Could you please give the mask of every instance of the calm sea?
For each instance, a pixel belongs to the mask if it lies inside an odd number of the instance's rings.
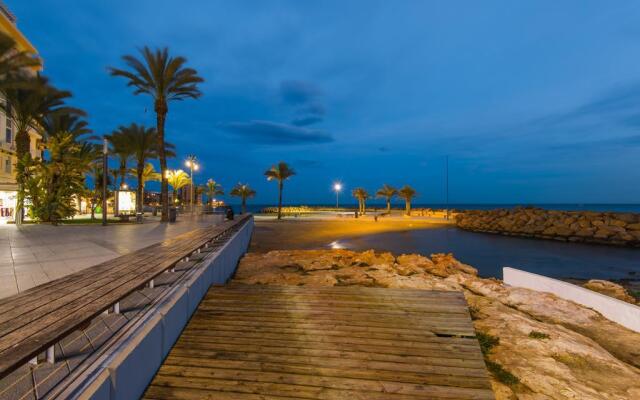
[[[640,204],[545,204],[471,204],[449,204],[450,209],[479,210],[484,210],[500,208],[513,208],[519,206],[533,206],[545,209],[572,211],[597,211],[620,212],[640,212]],[[247,204],[248,212],[257,213],[264,208],[274,206],[270,204]],[[444,204],[414,204],[413,208],[428,208],[441,209],[447,206]],[[335,204],[305,204],[309,206],[317,206],[331,208],[335,207]],[[367,206],[372,208],[376,207],[381,209],[386,206],[382,203],[371,203]],[[357,204],[344,203],[341,207],[351,208],[355,209]],[[399,209],[404,208],[403,204],[397,203],[392,206]],[[240,206],[233,203],[234,211],[239,212]]]
[[[452,253],[460,260],[477,268],[481,276],[502,278],[502,267],[508,266],[556,278],[601,279],[639,281],[640,277],[640,249],[539,240],[470,232],[451,227],[399,232],[393,232],[353,238],[342,237],[321,245],[327,248],[346,248],[354,250],[365,250],[372,249],[391,252],[395,254],[416,253],[427,255],[434,253]],[[640,204],[535,204],[540,208],[560,210],[582,210],[624,212],[640,212]],[[516,204],[454,204],[451,208],[462,209],[479,209],[512,208]],[[248,208],[255,214],[266,205],[252,205]],[[415,207],[443,208],[442,204],[415,205]]]

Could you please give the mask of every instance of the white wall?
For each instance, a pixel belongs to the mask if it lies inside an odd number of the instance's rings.
[[[640,307],[622,301],[579,286],[555,279],[540,275],[508,267],[503,268],[503,279],[505,284],[512,286],[519,287],[545,292],[551,293],[561,298],[566,299],[593,309],[597,311],[608,319],[636,332],[640,332]]]

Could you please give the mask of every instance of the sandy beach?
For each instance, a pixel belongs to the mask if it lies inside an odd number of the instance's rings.
[[[279,221],[274,219],[256,219],[256,225],[250,251],[261,253],[273,250],[294,249],[316,249],[329,247],[331,242],[337,239],[349,238],[380,233],[436,228],[453,224],[453,220],[447,221],[443,219],[398,216],[380,218],[376,221],[372,218],[358,218],[360,219],[333,217],[311,218],[292,218]]]

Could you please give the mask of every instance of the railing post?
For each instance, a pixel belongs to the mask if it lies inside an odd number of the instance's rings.
[[[52,346],[48,347],[46,351],[46,359],[48,363],[54,364],[55,362],[55,350],[53,344]]]
[[[29,363],[33,365],[37,365],[38,364],[38,360],[37,356],[35,357],[30,360],[29,359]]]
[[[113,311],[116,314],[120,314],[120,304],[121,303],[117,302],[114,304]]]

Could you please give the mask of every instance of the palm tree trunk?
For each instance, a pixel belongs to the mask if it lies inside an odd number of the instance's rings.
[[[144,164],[138,163],[137,168],[137,183],[136,204],[137,212],[142,212],[143,202],[144,191],[143,186],[143,178]]]
[[[406,215],[410,216],[411,214],[411,202],[408,198],[406,201]]]
[[[391,207],[390,199],[387,199],[387,213],[390,213]]]
[[[366,199],[363,199],[362,202],[362,213],[363,215],[366,214]]]
[[[279,183],[279,191],[278,210],[278,214],[277,219],[280,220],[281,218],[282,203],[283,185],[283,181],[280,180]]]
[[[168,184],[166,176],[167,163],[165,150],[164,131],[166,116],[168,109],[165,100],[163,99],[156,100],[155,109],[157,116],[157,127],[156,127],[158,135],[158,154],[160,163],[161,183],[161,203],[162,207],[161,214],[161,222],[168,222],[169,216],[168,191]]]
[[[125,183],[126,169],[126,160],[122,160],[120,166],[120,186],[118,187],[122,188]]]
[[[242,201],[241,214],[245,214],[246,212],[246,197],[242,197]]]
[[[30,139],[27,131],[23,129],[18,131],[15,138],[17,161],[21,162],[27,153],[30,155]],[[16,176],[18,184],[17,200],[15,214],[15,221],[16,225],[21,225],[24,217],[24,200],[25,196],[24,189],[24,177],[20,176]]]

